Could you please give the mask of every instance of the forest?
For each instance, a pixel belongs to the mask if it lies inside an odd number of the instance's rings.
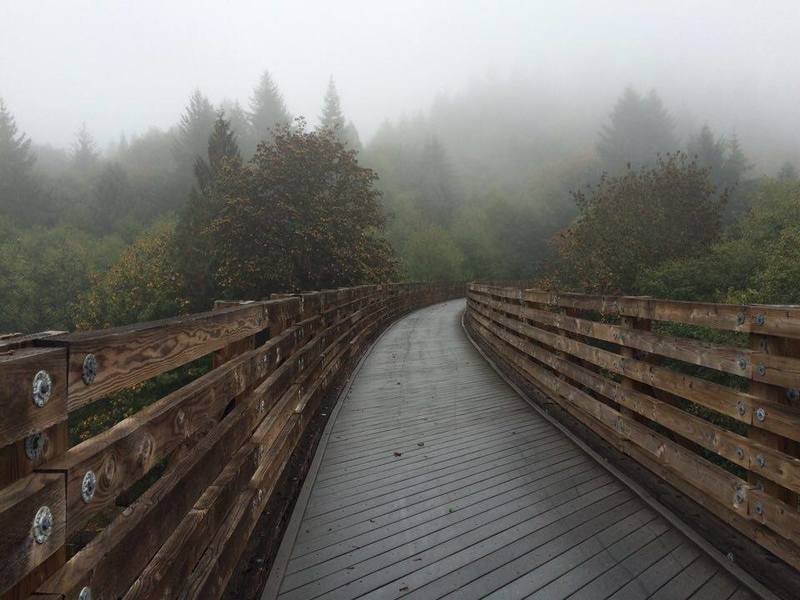
[[[91,122],[80,125],[69,150],[38,143],[18,127],[13,106],[0,103],[0,332],[24,332],[105,327],[210,309],[215,299],[259,299],[273,292],[325,288],[373,282],[485,279],[520,280],[555,289],[745,303],[800,303],[796,274],[800,274],[800,183],[793,163],[769,165],[748,154],[747,140],[678,118],[654,90],[623,89],[602,120],[582,119],[532,93],[479,83],[458,94],[440,97],[426,112],[384,123],[369,140],[361,140],[331,77],[317,115],[296,115],[285,102],[277,83],[266,70],[247,99],[213,104],[199,88],[190,93],[184,110],[169,129],[154,128],[101,148],[93,138]]]

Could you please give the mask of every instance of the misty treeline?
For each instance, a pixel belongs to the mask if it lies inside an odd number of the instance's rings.
[[[391,280],[522,279],[562,289],[641,294],[687,299],[754,302],[800,302],[794,276],[800,262],[800,184],[791,163],[769,174],[733,132],[717,132],[678,121],[655,93],[625,89],[603,123],[571,111],[569,103],[511,86],[475,85],[459,95],[439,98],[427,113],[384,124],[365,146],[343,111],[333,80],[329,83],[313,126],[289,111],[275,82],[265,72],[247,102],[225,101],[215,107],[201,91],[194,91],[174,127],[120,140],[101,153],[91,135],[91,124],[82,124],[69,151],[36,144],[17,128],[11,109],[0,105],[0,331],[109,326],[209,308],[214,299],[253,299],[278,291],[312,289]]]

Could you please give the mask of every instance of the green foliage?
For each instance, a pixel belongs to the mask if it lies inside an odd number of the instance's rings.
[[[464,278],[464,256],[459,248],[444,229],[437,225],[430,225],[412,233],[407,242],[403,252],[406,274],[410,281],[437,281],[460,280]]]
[[[800,232],[800,182],[765,180],[760,185],[752,201],[750,212],[718,242],[714,244],[702,255],[669,261],[642,271],[634,287],[639,293],[679,299],[745,303],[800,303],[797,285]]]
[[[616,104],[610,116],[610,123],[603,128],[597,147],[598,155],[605,169],[612,173],[623,172],[628,165],[635,168],[654,163],[658,154],[677,151],[678,145],[674,132],[674,123],[654,90],[644,97],[631,88],[627,88]]]
[[[93,276],[91,282],[85,282],[75,309],[75,324],[82,329],[97,329],[174,316],[184,311],[188,303],[182,298],[180,281],[171,259],[171,248],[174,226],[172,222],[166,221],[154,225],[124,251],[115,263]]]
[[[213,215],[209,222],[198,221],[195,226],[208,234],[208,259],[215,267],[214,280],[221,296],[233,298],[262,298],[272,292],[301,289],[318,289],[392,279],[395,269],[391,248],[382,236],[384,222],[375,185],[375,172],[359,166],[355,151],[347,149],[328,132],[308,132],[299,120],[295,126],[275,129],[272,142],[260,144],[251,163],[241,168],[228,162],[209,213]],[[185,246],[179,245],[178,252],[184,252]]]
[[[235,136],[228,122],[220,112],[208,141],[207,161],[198,157],[195,166],[196,187],[191,191],[187,205],[181,213],[175,235],[174,250],[176,268],[182,275],[182,280],[186,285],[184,296],[189,299],[191,309],[198,311],[206,310],[223,293],[217,275],[220,266],[214,240],[209,227],[224,207],[225,194],[233,194],[242,168],[242,162]]]
[[[197,88],[193,93],[185,110],[181,116],[176,135],[175,150],[176,159],[183,170],[188,173],[198,156],[204,155],[207,145],[209,136],[213,128],[216,118],[216,114],[211,103]]]
[[[342,113],[340,99],[333,79],[331,76],[324,99],[323,108],[320,118],[320,129],[329,132],[338,138],[342,135],[345,125],[345,120]]]
[[[14,118],[0,97],[0,214],[5,215],[23,224],[33,224],[41,215],[39,192],[35,184],[32,171],[36,158],[31,149],[31,140],[23,133],[19,132]]]
[[[277,86],[272,79],[269,73],[265,69],[251,97],[249,119],[255,143],[268,142],[272,139],[274,129],[288,126],[292,118],[287,109],[282,96]],[[245,155],[252,154],[249,146],[245,148]],[[251,151],[256,151],[254,146]]]
[[[87,128],[84,122],[76,135],[76,140],[73,146],[72,157],[73,167],[80,173],[87,175],[96,165],[99,157],[94,140]]]
[[[69,226],[60,226],[50,229],[36,227],[3,235],[0,244],[0,332],[30,332],[48,329],[74,329],[75,323],[73,316],[78,296],[90,287],[93,273],[105,270],[116,258],[125,245],[118,237],[95,238],[89,234]]]
[[[603,177],[598,184],[587,192],[579,191],[574,196],[579,212],[578,218],[557,240],[560,257],[557,278],[569,287],[596,292],[614,292],[629,293],[639,273],[667,261],[695,256],[717,238],[720,232],[720,217],[723,198],[717,197],[709,180],[708,171],[689,161],[686,155],[679,153],[658,158],[656,166],[635,171],[631,169],[618,177]]]

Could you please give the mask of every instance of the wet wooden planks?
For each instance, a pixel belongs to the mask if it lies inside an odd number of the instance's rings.
[[[543,598],[753,598],[735,579],[519,398],[478,355],[464,335],[459,322],[464,301],[453,301],[414,312],[390,329],[367,358],[334,420],[307,498],[297,503],[294,528],[279,555],[263,597],[285,600],[371,598]]]

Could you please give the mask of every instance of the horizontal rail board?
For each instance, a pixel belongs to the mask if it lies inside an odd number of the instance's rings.
[[[464,284],[387,284],[279,295],[260,302],[216,302],[214,311],[107,330],[66,334],[58,332],[4,338],[0,352],[0,400],[4,409],[0,429],[6,480],[0,491],[0,519],[14,535],[4,541],[17,558],[0,568],[1,592],[73,599],[88,587],[93,597],[217,597],[222,594],[247,540],[295,448],[325,397],[348,373],[371,339],[397,316],[424,305],[464,295]],[[68,449],[66,424],[70,412],[130,387],[135,398],[137,385],[210,354],[214,356],[210,370],[103,431]],[[32,516],[44,501],[51,505],[54,528],[47,544],[36,544],[31,536]],[[41,369],[50,373],[49,401],[39,408],[33,401],[33,379]],[[80,539],[89,525],[103,529],[66,561],[65,543]],[[25,457],[27,435],[46,432],[36,458]],[[84,362],[91,353],[95,369],[84,372]],[[156,467],[164,468],[163,475],[152,477]],[[119,511],[114,503],[130,504]]]
[[[788,343],[800,330],[800,307],[751,307],[681,303],[644,298],[590,296],[471,284],[468,289],[467,324],[508,366],[545,393],[584,424],[699,501],[713,507],[714,512],[794,566],[800,569],[800,513],[794,499],[789,504],[783,494],[800,493],[800,462],[795,445],[800,439],[800,405],[795,400],[800,383],[800,360],[794,355],[782,355],[779,351],[792,351],[797,344]],[[767,336],[776,336],[777,343],[768,345],[770,352],[714,344],[650,331],[628,317],[704,326]],[[737,375],[753,382],[749,391],[683,372],[670,361],[696,365],[710,372]],[[604,322],[607,315],[626,317],[620,324]],[[780,496],[761,484],[760,478],[773,483]],[[741,434],[743,428],[753,436]]]

